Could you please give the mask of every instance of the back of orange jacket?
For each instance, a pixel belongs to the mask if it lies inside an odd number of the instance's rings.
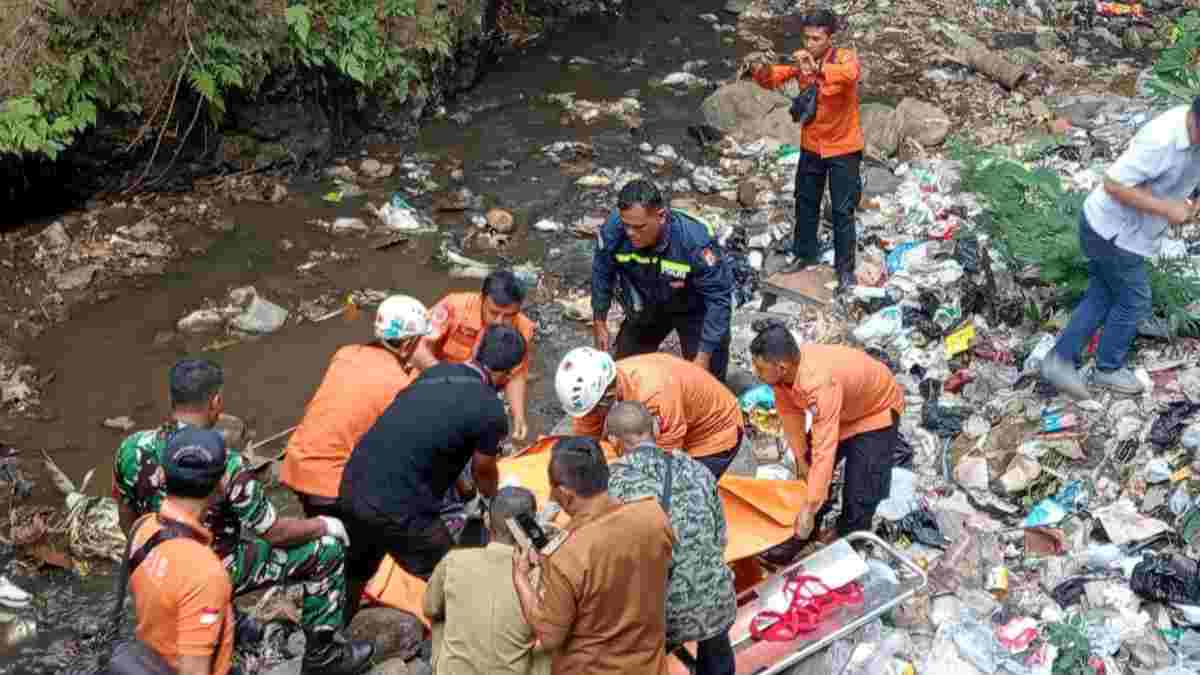
[[[676,356],[662,353],[653,353],[628,357],[617,362],[617,398],[621,401],[637,401],[643,403],[659,423],[658,445],[666,449],[680,449],[692,457],[704,457],[730,450],[738,441],[738,431],[744,424],[737,398],[707,370]],[[574,421],[575,433],[600,438],[607,410],[598,409]]]

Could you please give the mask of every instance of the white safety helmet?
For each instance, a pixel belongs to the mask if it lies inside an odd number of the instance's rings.
[[[410,296],[402,295],[394,295],[385,299],[378,307],[375,320],[374,329],[376,338],[383,341],[395,341],[428,335],[432,329],[428,311],[420,301]]]
[[[594,409],[604,396],[609,386],[616,377],[615,363],[609,353],[589,347],[579,347],[568,352],[561,361],[557,370],[555,382],[556,392],[562,406],[569,416],[577,418],[586,415]]]

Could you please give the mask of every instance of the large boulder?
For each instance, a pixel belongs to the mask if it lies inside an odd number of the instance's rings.
[[[951,121],[946,113],[939,108],[933,105],[914,98],[903,98],[896,110],[896,115],[901,119],[901,132],[902,138],[912,138],[924,147],[933,147],[941,144],[949,133],[951,126]]]
[[[869,157],[881,160],[887,159],[896,153],[902,136],[902,120],[894,108],[883,104],[869,103],[860,106],[860,119],[863,130],[866,147],[865,154]]]
[[[751,80],[740,80],[721,87],[703,101],[701,108],[708,124],[743,141],[752,141],[764,137],[772,138],[782,143],[796,144],[799,139],[799,129],[790,116],[791,99],[779,93],[766,89]]]

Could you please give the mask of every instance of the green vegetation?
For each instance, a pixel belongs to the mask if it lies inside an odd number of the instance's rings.
[[[996,153],[968,148],[964,143],[954,143],[951,152],[964,161],[963,189],[977,194],[985,211],[985,227],[1002,257],[1016,269],[1035,266],[1042,281],[1061,290],[1063,303],[1072,303],[1087,289],[1087,260],[1079,247],[1078,228],[1086,193],[1066,189],[1057,173],[1048,168],[1031,166]],[[1194,333],[1200,329],[1200,318],[1188,313],[1187,306],[1200,298],[1200,272],[1188,260],[1165,260],[1151,263],[1150,270],[1154,314],[1166,320],[1172,334]]]
[[[293,66],[308,67],[317,78],[349,80],[361,95],[379,96],[397,104],[423,88],[439,62],[451,55],[460,27],[472,24],[461,16],[464,11],[429,10],[419,14],[417,0],[302,0],[195,0],[151,0],[140,3],[93,3],[88,13],[63,14],[58,3],[30,2],[22,16],[4,20],[6,30],[33,26],[49,37],[44,48],[27,39],[22,45],[0,45],[0,69],[10,88],[0,88],[0,154],[43,155],[53,160],[105,111],[145,113],[131,147],[157,137],[156,146],[168,132],[185,139],[197,124],[201,108],[207,110],[207,122],[217,127],[223,120],[231,94],[253,97],[271,70]],[[179,120],[179,110],[198,95],[203,102],[188,119]],[[461,6],[481,5],[474,0],[466,0]]]
[[[1171,44],[1162,51],[1152,68],[1152,75],[1148,83],[1150,90],[1160,98],[1179,103],[1190,103],[1195,96],[1200,94],[1200,12],[1191,12],[1179,19],[1171,29],[1169,37]]]

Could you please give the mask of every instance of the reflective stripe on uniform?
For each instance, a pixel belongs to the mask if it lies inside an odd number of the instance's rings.
[[[688,264],[657,258],[646,257],[635,253],[621,253],[616,255],[615,258],[619,263],[627,263],[631,262],[650,265],[659,264],[663,271],[685,275],[691,272],[692,267]]]

